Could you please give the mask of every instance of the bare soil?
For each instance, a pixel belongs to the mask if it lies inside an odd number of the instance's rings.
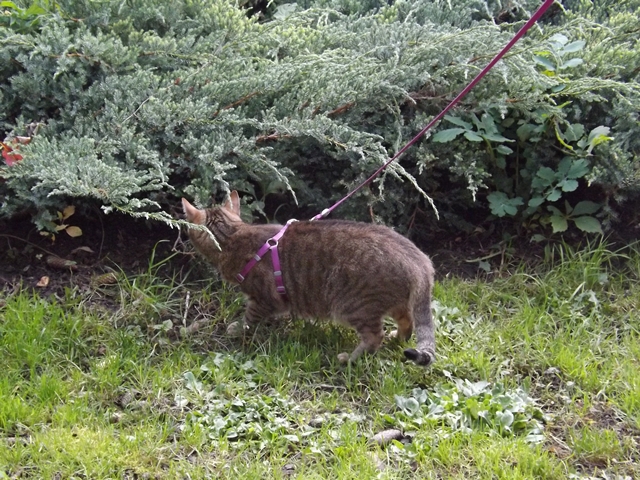
[[[65,288],[75,286],[88,286],[101,276],[113,271],[134,274],[146,270],[153,255],[157,261],[177,252],[170,262],[173,271],[194,267],[190,261],[195,255],[185,243],[186,235],[159,222],[140,220],[126,215],[97,213],[91,216],[74,215],[68,220],[68,224],[82,228],[82,235],[74,238],[62,231],[53,238],[41,235],[28,216],[0,220],[0,289],[32,288],[44,296],[63,292]],[[454,275],[466,278],[484,276],[489,279],[496,275],[509,274],[512,266],[527,264],[533,268],[544,259],[544,243],[532,243],[528,236],[512,237],[508,241],[496,232],[490,234],[480,228],[472,235],[440,233],[431,238],[422,238],[416,242],[433,260],[438,278]],[[625,246],[634,241],[640,233],[640,224],[632,222],[606,239],[613,248]],[[578,238],[565,237],[554,241],[579,242]]]

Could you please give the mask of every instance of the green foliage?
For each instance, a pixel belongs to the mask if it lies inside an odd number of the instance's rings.
[[[547,208],[552,214],[549,218],[554,233],[567,231],[568,225],[568,220],[573,221],[577,228],[585,232],[602,234],[603,232],[599,221],[591,215],[600,209],[601,205],[588,201],[581,201],[573,208],[565,200],[565,213],[561,212],[557,207],[549,206]]]
[[[232,357],[219,354],[213,358],[211,364],[202,365],[201,370],[206,376],[208,371],[213,379],[231,371],[241,379],[230,384],[219,384],[211,385],[197,379],[191,371],[184,373],[185,392],[176,394],[176,404],[182,408],[191,404],[191,410],[186,428],[204,428],[212,440],[223,439],[234,442],[240,440],[253,443],[282,441],[287,442],[300,442],[299,433],[314,433],[314,428],[308,427],[306,432],[300,432],[295,423],[300,409],[293,401],[280,395],[275,391],[257,392],[256,371],[253,361],[238,362]],[[217,370],[223,369],[224,373]]]
[[[257,452],[266,448],[280,448],[295,444],[299,445],[308,453],[328,453],[328,449],[319,438],[324,433],[320,427],[336,429],[346,421],[353,423],[364,420],[362,415],[345,412],[304,419],[308,415],[299,403],[274,389],[266,387],[261,371],[266,367],[260,361],[244,360],[238,356],[217,353],[210,361],[202,365],[197,375],[190,371],[183,375],[184,389],[175,394],[175,402],[179,407],[190,409],[185,424],[185,432],[205,432],[210,441]],[[231,382],[218,382],[220,378],[233,378]]]
[[[511,2],[513,9],[498,2],[438,2],[419,0],[393,2],[329,0],[288,3],[277,2],[263,9],[258,2],[243,2],[255,15],[229,1],[211,0],[165,2],[158,0],[108,1],[68,0],[11,7],[0,29],[0,127],[7,137],[28,136],[33,141],[20,147],[21,162],[0,166],[2,216],[28,210],[40,228],[51,226],[57,212],[74,197],[115,210],[171,221],[166,212],[178,196],[186,195],[205,205],[232,187],[241,190],[255,215],[304,216],[319,212],[365,178],[423,127],[478,71],[507,42],[538,2]],[[448,220],[464,229],[464,212],[477,201],[496,215],[532,220],[542,225],[550,206],[592,186],[602,186],[619,201],[638,189],[637,159],[640,143],[636,132],[640,97],[638,70],[635,4],[621,2],[607,19],[581,4],[556,13],[513,49],[446,120],[456,126],[439,125],[431,138],[422,141],[370,187],[341,207],[340,217],[370,218],[371,212],[381,220],[407,226],[417,212],[430,212],[431,199]],[[555,179],[542,190],[532,184],[549,170],[559,172],[566,156],[587,161],[583,175]],[[435,215],[423,213],[423,225],[435,225]],[[546,199],[531,212],[531,200],[542,196]]]
[[[6,1],[0,1],[0,8],[4,14],[0,16],[0,25],[19,33],[26,33],[36,31],[40,25],[42,17],[51,14],[58,7],[57,3],[46,0],[36,1],[27,6],[19,6],[20,2]]]
[[[557,207],[553,204],[559,202],[567,193],[576,191],[579,186],[579,180],[585,180],[591,170],[589,158],[593,156],[593,149],[614,139],[608,136],[610,129],[604,126],[596,127],[586,136],[584,125],[577,123],[567,125],[563,133],[557,117],[542,117],[532,122],[518,122],[519,126],[514,132],[523,146],[523,155],[526,161],[524,168],[519,168],[516,174],[518,183],[515,187],[507,172],[507,156],[515,152],[504,142],[516,142],[503,136],[490,115],[484,114],[481,121],[473,115],[473,125],[457,117],[445,116],[448,121],[461,127],[442,130],[432,137],[434,142],[449,142],[462,133],[469,142],[485,142],[487,150],[499,172],[492,177],[502,189],[488,194],[487,199],[492,214],[498,217],[515,216],[552,224],[554,233],[565,231],[564,218],[559,217]],[[526,142],[539,143],[552,128],[562,149],[569,155],[562,158],[554,169],[540,164],[526,146]],[[577,227],[584,232],[595,232],[602,233],[600,222],[593,217],[584,217],[575,222]],[[599,204],[596,208],[590,208],[589,214],[595,213],[603,204]],[[545,208],[553,214],[549,216],[543,213]],[[511,197],[505,192],[521,194]],[[491,141],[501,143],[493,148]],[[572,212],[565,199],[568,214]],[[526,198],[526,208],[520,209],[518,207],[525,205]],[[594,202],[584,201],[590,204],[595,206]]]
[[[534,400],[523,389],[509,390],[499,384],[492,386],[486,381],[471,382],[466,379],[452,378],[452,383],[437,386],[432,392],[418,388],[414,389],[410,397],[396,396],[394,400],[402,413],[395,417],[387,417],[388,421],[406,430],[419,429],[426,423],[437,425],[443,424],[452,430],[468,433],[475,429],[507,435],[521,434],[526,436],[527,441],[537,443],[544,440],[543,429],[543,413],[535,404]]]
[[[557,71],[578,67],[585,62],[582,58],[575,57],[568,59],[565,58],[584,49],[585,44],[585,40],[577,40],[570,43],[568,38],[562,34],[556,34],[550,39],[549,46],[549,50],[537,52],[533,57],[534,61],[543,67],[543,74],[550,76],[556,75]],[[561,85],[553,89],[553,91],[561,91],[564,87]]]

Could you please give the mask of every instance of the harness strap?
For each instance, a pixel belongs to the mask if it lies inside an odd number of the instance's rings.
[[[266,241],[256,254],[245,266],[240,273],[235,276],[239,283],[243,282],[250,271],[265,255],[269,251],[271,251],[271,256],[274,273],[274,279],[276,286],[276,291],[286,299],[286,291],[283,280],[278,251],[278,243],[291,223],[298,221],[294,219],[291,219],[282,227],[278,233]]]

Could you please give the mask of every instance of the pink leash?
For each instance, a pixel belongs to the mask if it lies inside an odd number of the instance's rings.
[[[375,171],[371,176],[333,205],[312,218],[311,221],[321,219],[327,216],[335,209],[370,182],[414,144],[436,123],[468,93],[513,46],[542,16],[546,11],[556,0],[546,0],[508,43],[467,86],[435,117],[412,139],[391,158]],[[269,239],[236,277],[240,283],[245,280],[246,276],[256,263],[260,261],[270,249],[274,271],[274,277],[278,293],[286,298],[286,291],[283,283],[277,247],[279,239],[283,236],[288,227],[294,220],[289,220],[275,236]]]

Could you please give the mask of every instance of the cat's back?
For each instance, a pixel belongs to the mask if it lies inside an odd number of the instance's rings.
[[[431,262],[427,255],[419,249],[410,240],[386,226],[368,223],[342,220],[322,220],[318,221],[306,221],[293,223],[281,241],[284,250],[288,245],[293,254],[305,256],[316,255],[320,261],[360,262],[389,263],[409,263],[419,266],[431,266]],[[365,264],[360,268],[366,268]]]
[[[291,301],[291,311],[299,315],[326,318],[344,319],[359,312],[366,305],[378,309],[380,314],[408,304],[413,292],[427,292],[432,283],[434,270],[430,259],[409,240],[388,227],[360,222],[333,220],[294,222],[282,238],[279,247],[285,285]]]

